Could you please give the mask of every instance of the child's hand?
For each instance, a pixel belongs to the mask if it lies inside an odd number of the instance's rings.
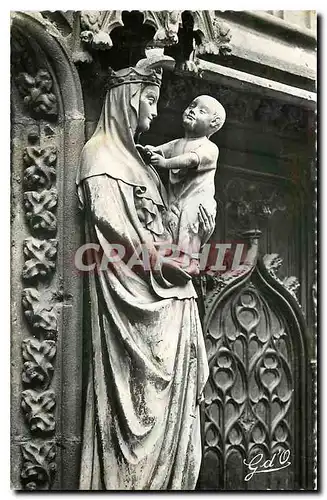
[[[156,147],[151,145],[145,145],[144,148],[146,151],[151,152],[155,151]]]
[[[148,146],[144,146],[137,144],[136,147],[140,155],[145,163],[148,164],[151,162],[151,155],[152,153]]]
[[[152,165],[160,168],[164,168],[166,165],[166,159],[158,153],[151,152],[151,159],[150,161]]]

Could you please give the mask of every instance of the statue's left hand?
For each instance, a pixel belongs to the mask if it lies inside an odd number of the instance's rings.
[[[206,243],[212,234],[215,228],[215,220],[214,216],[209,213],[202,205],[199,205],[199,210],[198,214],[199,222],[199,235],[201,240],[203,244]]]

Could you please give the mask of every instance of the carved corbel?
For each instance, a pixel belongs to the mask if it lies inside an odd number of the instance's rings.
[[[192,13],[194,20],[194,32],[200,33],[201,43],[197,46],[196,51],[198,55],[205,54],[211,54],[224,56],[228,55],[233,51],[230,43],[232,38],[231,31],[227,24],[218,19],[215,15],[213,11],[194,11]]]
[[[181,23],[181,17],[182,11],[175,11],[163,11],[156,13],[159,19],[161,24],[159,28],[156,32],[150,45],[157,47],[163,47],[178,44],[178,33]],[[148,21],[149,15],[146,10],[144,22]]]
[[[99,50],[109,50],[113,45],[110,35],[111,31],[116,27],[123,26],[122,15],[122,11],[115,10],[111,11],[90,11],[86,10],[80,12],[80,34],[79,39],[73,53],[73,58],[74,62],[81,62],[90,63],[94,60],[88,48]]]
[[[122,15],[122,11],[112,10],[114,11],[81,11],[80,17],[81,29],[80,35],[82,42],[90,46],[95,49],[103,50],[110,49],[113,44],[109,34],[115,28],[119,26],[123,26]]]
[[[198,66],[200,62],[199,57],[203,54],[208,54],[225,55],[230,53],[232,49],[230,44],[231,38],[231,33],[229,27],[216,18],[213,11],[183,11],[181,15],[182,23],[181,29],[178,33],[178,49],[173,53],[168,53],[176,59],[178,69],[184,70],[201,75],[201,71]]]

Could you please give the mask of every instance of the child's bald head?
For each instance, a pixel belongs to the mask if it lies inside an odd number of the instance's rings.
[[[226,118],[226,113],[224,108],[220,102],[216,99],[211,96],[207,95],[202,95],[195,98],[198,100],[204,105],[210,109],[213,115],[214,122],[212,125],[212,132],[209,134],[211,135],[219,130],[224,125]]]
[[[195,133],[198,131],[209,137],[220,129],[224,124],[226,117],[226,113],[224,108],[218,100],[208,95],[202,95],[197,97],[193,100],[185,111],[183,117],[183,122],[185,129],[189,132],[193,130]]]

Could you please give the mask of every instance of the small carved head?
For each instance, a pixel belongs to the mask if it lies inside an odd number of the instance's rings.
[[[195,98],[186,109],[183,114],[183,123],[185,130],[194,133],[195,136],[205,136],[209,137],[220,129],[224,124],[226,117],[226,113],[224,108],[219,101],[212,97],[207,95],[202,95]]]

